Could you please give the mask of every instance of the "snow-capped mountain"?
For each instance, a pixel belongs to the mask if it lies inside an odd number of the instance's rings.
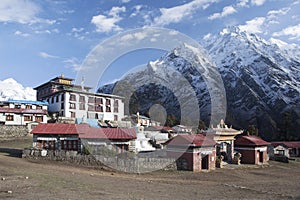
[[[1,81],[0,82],[0,101],[5,101],[10,99],[19,100],[36,100],[36,92],[33,88],[29,87],[24,87],[19,83],[12,78],[8,78],[8,79]]]
[[[261,136],[266,139],[300,139],[300,48],[296,45],[290,45],[281,41],[273,39],[267,41],[254,34],[250,34],[242,31],[235,27],[222,30],[218,35],[208,37],[200,43],[206,50],[212,60],[216,65],[222,77],[226,92],[227,106],[226,122],[233,125],[236,128],[247,129],[249,125],[255,125],[258,129]],[[155,70],[157,74],[167,74],[174,77],[172,69],[180,73],[188,81],[195,93],[198,99],[201,119],[207,122],[210,120],[210,115],[213,99],[209,87],[205,82],[205,77],[203,73],[195,70],[194,65],[202,66],[200,60],[209,60],[204,53],[201,58],[193,52],[193,48],[187,45],[184,45],[173,50],[157,61],[150,63],[145,70],[128,75],[125,79],[129,84],[135,85],[133,98],[140,112],[146,112],[153,103],[158,102],[162,104],[178,116],[179,109],[178,96],[160,85],[150,84],[143,85],[140,83],[148,83],[147,80],[154,78],[146,75]],[[180,92],[179,99],[189,99],[190,92]],[[112,86],[107,86],[99,89],[99,92],[111,93]]]

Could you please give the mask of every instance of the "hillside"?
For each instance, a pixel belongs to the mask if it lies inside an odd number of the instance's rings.
[[[300,59],[300,48],[295,45],[290,45],[281,41],[273,39],[267,41],[254,34],[249,34],[240,30],[235,27],[224,30],[217,35],[211,36],[201,43],[215,63],[222,77],[226,92],[227,108],[226,119],[226,123],[231,124],[236,128],[241,129],[247,129],[249,125],[253,125],[258,128],[260,136],[268,140],[291,140],[300,139]],[[133,95],[130,96],[130,106],[128,112],[134,113],[136,110],[146,114],[153,104],[157,103],[164,106],[168,114],[173,114],[178,118],[182,117],[180,104],[178,99],[190,99],[191,94],[194,92],[197,96],[201,120],[206,121],[207,126],[210,121],[211,117],[212,102],[215,97],[208,88],[204,73],[195,70],[194,65],[201,65],[199,60],[203,59],[207,60],[206,54],[200,55],[195,55],[193,48],[187,45],[183,45],[173,50],[157,61],[149,63],[145,69],[128,75],[123,79],[130,85],[135,85]],[[149,79],[154,79],[148,75],[150,72],[162,76],[161,74],[169,75],[175,79],[178,77],[184,77],[190,84],[193,91],[185,91],[181,91],[179,95],[163,85],[162,82],[149,84]],[[100,88],[98,92],[111,93],[115,92],[113,85]],[[174,73],[170,68],[181,74],[174,77]],[[182,87],[185,89],[189,87]]]

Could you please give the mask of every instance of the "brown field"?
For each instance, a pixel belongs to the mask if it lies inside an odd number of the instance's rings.
[[[26,137],[12,140],[0,141],[0,199],[274,199],[300,199],[300,162],[293,162],[288,164],[276,162],[272,162],[267,166],[244,166],[233,169],[218,169],[214,171],[198,173],[179,171],[161,171],[144,174],[128,174],[80,166],[73,166],[65,163],[44,161],[30,160],[19,158],[20,149],[30,146],[31,142],[31,137]]]

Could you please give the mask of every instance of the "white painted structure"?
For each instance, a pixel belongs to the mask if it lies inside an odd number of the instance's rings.
[[[124,117],[124,105],[123,98],[119,96],[107,94],[93,93],[88,92],[91,88],[72,84],[73,79],[66,78],[62,75],[51,80],[50,81],[35,88],[37,91],[37,96],[38,100],[46,100],[49,104],[48,110],[50,114],[58,115],[56,116],[76,119],[74,118],[85,118],[92,119],[116,121],[121,121]]]
[[[43,123],[47,123],[47,112],[48,104],[49,103],[40,101],[18,100],[7,100],[9,101],[4,101],[0,102],[0,120],[1,124],[8,125],[26,125],[34,122]]]
[[[137,138],[136,139],[131,141],[130,148],[129,150],[136,152],[136,153],[141,152],[146,152],[153,151],[157,150],[149,143],[150,138],[147,138],[144,133],[144,127],[142,126],[137,125],[136,127],[135,125],[136,130],[136,134]]]

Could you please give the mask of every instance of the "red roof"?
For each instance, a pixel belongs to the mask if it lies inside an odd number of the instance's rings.
[[[30,132],[33,134],[51,134],[58,135],[62,134],[79,135],[79,138],[84,138],[89,139],[87,138],[100,139],[136,139],[136,134],[134,129],[132,128],[96,128],[92,127],[87,124],[58,124],[52,123],[54,124],[47,123],[49,124],[42,124],[42,123],[38,125]]]
[[[30,114],[47,114],[47,110],[37,109],[23,109],[19,108],[21,109],[15,108],[6,108],[0,107],[0,113],[15,113]]]
[[[75,124],[65,124],[45,123],[39,123],[31,132],[31,134],[78,134],[77,128],[76,128]]]
[[[191,146],[197,147],[206,146],[213,146],[217,143],[215,141],[210,138],[205,136],[201,134],[180,134],[170,139],[163,144],[174,146],[184,146],[186,147]]]
[[[282,141],[280,142],[271,142],[272,146],[277,147],[279,145],[283,145],[289,148],[300,148],[300,141]]]
[[[90,127],[86,130],[83,130],[79,129],[79,138],[90,139],[106,139],[104,138],[111,139],[136,139],[136,133],[134,128],[96,128]]]
[[[234,142],[234,145],[237,146],[266,146],[270,144],[271,143],[267,142],[260,138],[256,136],[240,136],[242,137],[238,137]]]

